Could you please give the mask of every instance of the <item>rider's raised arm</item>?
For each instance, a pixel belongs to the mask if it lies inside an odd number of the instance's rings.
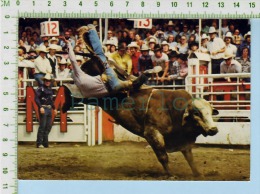
[[[73,66],[73,70],[75,75],[79,74],[83,72],[78,64],[77,65],[76,57],[71,44],[70,42],[65,43],[67,44],[69,57],[72,65]]]

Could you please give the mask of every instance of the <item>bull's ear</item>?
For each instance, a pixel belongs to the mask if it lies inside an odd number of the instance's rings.
[[[212,115],[218,115],[219,113],[219,111],[218,110],[213,108]]]
[[[187,121],[186,122],[188,115],[189,117],[189,110],[188,106],[187,106],[183,115],[182,122],[182,126],[184,126],[185,125]]]

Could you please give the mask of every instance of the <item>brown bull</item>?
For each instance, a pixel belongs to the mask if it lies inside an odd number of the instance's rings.
[[[218,114],[218,111],[212,108],[210,104],[205,99],[193,99],[191,95],[184,90],[178,90],[174,91],[166,90],[157,90],[149,88],[132,94],[129,97],[124,94],[118,94],[115,96],[106,97],[98,99],[93,98],[85,99],[84,103],[100,106],[103,110],[113,117],[117,123],[121,125],[129,131],[146,139],[151,146],[167,174],[170,175],[167,152],[181,151],[190,166],[194,176],[199,176],[200,174],[196,167],[193,160],[192,147],[196,140],[197,136],[201,135],[215,135],[218,131],[218,130],[212,118],[212,114]],[[66,103],[71,101],[69,91],[65,86],[66,96]],[[66,112],[66,106],[68,110],[68,103],[63,108]]]

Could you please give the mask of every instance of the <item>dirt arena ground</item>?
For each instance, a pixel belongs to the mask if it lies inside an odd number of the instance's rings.
[[[89,147],[84,144],[61,143],[51,144],[52,148],[42,149],[35,148],[33,144],[23,144],[18,146],[18,179],[43,180],[167,180],[167,177],[163,174],[163,170],[151,148],[147,143],[135,143],[131,142],[117,143],[110,142],[99,146]],[[204,180],[219,180],[224,181],[229,180],[246,181],[250,180],[250,148],[246,149],[211,147],[207,147],[195,146],[193,150],[195,160],[199,169],[205,176]],[[182,154],[179,152],[169,154],[169,162],[172,174],[176,176],[176,180],[201,180],[201,178],[197,179],[193,177],[190,169]]]

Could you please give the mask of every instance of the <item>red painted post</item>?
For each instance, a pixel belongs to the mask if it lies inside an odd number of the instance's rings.
[[[54,102],[54,105],[57,110],[58,110],[59,107],[60,113],[60,132],[67,132],[67,113],[63,113],[62,111],[62,107],[65,102],[64,89],[64,87],[60,87],[56,96],[56,98]],[[53,114],[52,121],[53,123],[55,118],[54,114],[53,113],[52,116]]]
[[[26,95],[27,93],[26,100],[26,132],[33,132],[33,109],[35,110],[36,116],[39,121],[39,114],[38,107],[35,101],[35,92],[33,88],[34,87],[28,86],[26,88]]]

